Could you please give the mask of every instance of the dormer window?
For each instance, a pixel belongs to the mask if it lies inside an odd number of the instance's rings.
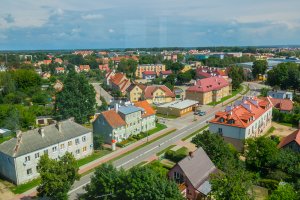
[[[225,121],[224,118],[220,118],[219,121],[219,122],[223,123]]]
[[[232,119],[231,119],[227,122],[230,124],[234,124],[235,121]]]

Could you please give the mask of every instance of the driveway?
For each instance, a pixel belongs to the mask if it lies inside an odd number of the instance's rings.
[[[93,86],[96,92],[96,100],[98,105],[100,106],[102,103],[100,99],[100,96],[102,96],[109,105],[110,101],[114,98],[100,86],[100,83],[91,83]],[[98,104],[99,103],[101,104]]]

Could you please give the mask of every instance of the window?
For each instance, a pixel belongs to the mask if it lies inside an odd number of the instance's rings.
[[[72,146],[72,141],[68,141],[68,145],[69,147]]]
[[[30,156],[26,156],[25,159],[26,162],[30,161]]]
[[[39,158],[40,157],[39,153],[35,153],[35,158]]]
[[[31,175],[32,173],[32,169],[30,168],[31,169],[27,169],[27,175]]]
[[[60,149],[64,149],[65,147],[65,145],[64,144],[60,144]]]
[[[221,134],[222,134],[222,128],[218,128],[218,133]]]
[[[86,140],[86,136],[83,136],[82,139],[83,142],[87,141]]]
[[[57,151],[57,147],[55,146],[56,147],[52,147],[52,151],[55,152]]]
[[[79,139],[77,139],[79,138],[75,139],[75,144],[78,145],[79,143]]]
[[[48,156],[48,149],[46,149],[45,151],[44,149],[44,154],[47,154]]]
[[[76,152],[76,154],[79,154],[80,153],[80,149],[77,149]]]
[[[87,148],[88,147],[83,147],[82,151],[85,152],[86,152]]]

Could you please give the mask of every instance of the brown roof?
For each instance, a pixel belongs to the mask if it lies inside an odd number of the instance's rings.
[[[116,128],[121,126],[125,126],[126,124],[126,123],[121,117],[115,110],[107,110],[109,111],[105,111],[101,113],[101,114],[111,127]]]
[[[185,91],[194,92],[206,92],[216,90],[218,90],[229,85],[228,81],[227,81],[221,76],[215,76],[213,77],[212,77],[201,79],[196,82],[196,85],[190,87]]]
[[[165,92],[165,96],[168,97],[175,97],[175,95],[169,88],[164,85],[150,85],[152,86],[147,86],[144,91],[145,95],[144,93],[145,98],[153,98],[153,92],[154,92],[158,89],[160,89],[164,91]]]
[[[116,73],[112,78],[111,76],[111,82],[116,85],[119,85],[124,78],[126,79],[126,76],[124,74],[120,73]]]
[[[300,129],[299,129],[295,131],[289,135],[283,138],[279,144],[278,145],[279,148],[281,148],[285,146],[293,141],[295,141],[299,146],[300,144]]]
[[[143,117],[145,117],[153,115],[156,113],[155,111],[146,100],[144,101],[140,101],[133,104],[137,107],[141,107],[140,108],[144,109],[145,112],[144,113],[142,116]]]
[[[293,109],[293,101],[292,101],[289,99],[283,99],[273,98],[269,97],[271,101],[275,108],[276,108],[283,111],[292,111]]]

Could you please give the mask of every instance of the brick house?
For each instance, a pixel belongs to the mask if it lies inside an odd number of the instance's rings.
[[[295,131],[289,135],[281,139],[280,143],[278,144],[278,148],[287,148],[299,153],[300,153],[300,129],[297,130]],[[300,128],[300,126],[298,127]]]
[[[210,175],[218,172],[218,170],[212,162],[204,150],[200,147],[195,151],[190,153],[190,155],[186,157],[182,160],[177,163],[168,173],[168,177],[173,180],[177,183],[182,194],[186,199],[191,200],[211,199],[210,196],[211,188],[210,179]]]

